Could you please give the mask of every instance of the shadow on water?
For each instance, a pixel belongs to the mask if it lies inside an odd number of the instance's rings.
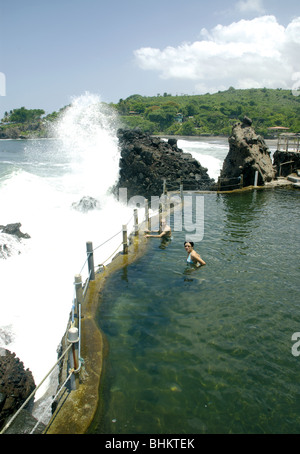
[[[196,269],[186,267],[185,232],[173,232],[172,239],[164,249],[157,239],[151,239],[146,254],[135,263],[111,276],[104,290],[97,321],[109,344],[99,410],[90,429],[92,433],[120,434],[217,433],[298,433],[300,421],[300,397],[297,359],[291,353],[291,335],[299,329],[299,264],[291,258],[299,245],[298,235],[300,224],[298,191],[257,191],[237,195],[205,195],[205,227],[203,240],[194,246],[208,265]]]

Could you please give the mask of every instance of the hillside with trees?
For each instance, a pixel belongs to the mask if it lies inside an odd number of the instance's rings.
[[[253,125],[258,134],[267,137],[272,133],[267,128],[280,126],[290,128],[290,132],[300,132],[300,97],[294,96],[290,90],[274,89],[253,89],[237,90],[231,87],[227,91],[211,94],[187,96],[172,96],[166,93],[152,97],[145,97],[138,95],[133,95],[124,100],[122,99],[114,106],[122,117],[123,123],[130,128],[137,127],[152,134],[184,135],[188,136],[195,135],[230,135],[232,124],[242,120],[245,115],[253,119]]]
[[[300,133],[300,96],[294,96],[291,90],[273,89],[253,89],[237,90],[232,87],[227,90],[213,94],[172,96],[166,93],[152,97],[147,97],[136,94],[132,95],[125,99],[120,99],[117,104],[110,103],[110,106],[118,112],[122,127],[133,128],[138,128],[151,134],[166,135],[198,136],[212,135],[229,136],[233,124],[247,116],[251,118],[256,132],[266,138],[272,137],[272,132],[267,128],[276,127],[282,127],[289,128],[289,132]],[[49,137],[49,125],[58,120],[67,106],[46,116],[43,109],[27,109],[23,107],[5,113],[0,125],[0,138],[14,138]]]

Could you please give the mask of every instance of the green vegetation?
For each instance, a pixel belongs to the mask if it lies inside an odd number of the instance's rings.
[[[276,126],[290,128],[290,132],[300,132],[300,97],[294,96],[291,90],[273,89],[253,89],[237,90],[231,87],[226,91],[213,94],[172,96],[166,93],[152,97],[146,97],[136,94],[120,100],[117,104],[110,104],[119,114],[124,127],[139,128],[143,131],[151,134],[180,135],[188,136],[197,135],[220,135],[229,136],[234,123],[242,120],[245,115],[251,118],[256,132],[266,138],[273,136],[268,128]],[[0,138],[35,137],[46,137],[50,135],[46,125],[55,122],[65,108],[46,116],[43,109],[34,109],[28,110],[22,107],[5,114],[0,127]]]
[[[58,112],[54,112],[46,116],[45,116],[45,111],[41,109],[27,109],[24,107],[15,109],[5,113],[0,125],[0,139],[8,139],[6,138],[14,139],[21,138],[25,139],[30,138],[39,138],[49,137],[49,130],[48,125],[58,119],[61,113],[65,108],[65,107]]]
[[[200,135],[230,135],[232,125],[236,122],[242,120],[245,115],[253,119],[253,125],[257,133],[265,137],[271,136],[267,128],[280,126],[290,128],[290,132],[300,132],[300,98],[293,95],[291,90],[273,89],[255,89],[237,90],[231,87],[226,91],[213,94],[173,96],[166,94],[153,97],[144,97],[140,95],[133,95],[124,100],[120,100],[118,104],[112,104],[122,117],[123,123],[130,128],[138,127],[143,130],[153,134]]]
[[[30,123],[38,121],[42,118],[40,117],[45,114],[45,111],[41,109],[34,109],[28,110],[24,107],[22,107],[18,109],[15,109],[9,112],[10,113],[6,112],[5,111],[4,120],[14,123]]]

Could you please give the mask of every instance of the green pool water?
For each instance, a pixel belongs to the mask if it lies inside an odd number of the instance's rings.
[[[173,232],[172,241],[165,247],[161,247],[160,240],[150,238],[146,254],[135,263],[113,274],[107,282],[97,317],[99,326],[105,335],[108,349],[100,392],[100,403],[97,414],[90,428],[90,433],[119,434],[139,434],[300,433],[300,358],[292,355],[292,334],[300,331],[299,248],[300,216],[300,191],[281,189],[222,195],[204,194],[204,238],[195,244],[195,249],[208,264],[198,269],[187,268],[183,243],[186,238],[186,231]]]

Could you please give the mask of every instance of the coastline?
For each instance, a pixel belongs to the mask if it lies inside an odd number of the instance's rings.
[[[169,135],[165,135],[161,134],[163,135],[152,135],[152,137],[158,137],[162,138],[169,139],[184,140],[192,142],[206,142],[213,143],[218,141],[222,141],[226,140],[228,143],[228,136],[191,136]],[[279,139],[276,138],[272,139],[264,139],[265,142],[267,146],[271,146],[274,147],[277,145],[278,140]]]
[[[151,135],[151,137],[158,137],[164,139],[169,139],[184,140],[192,142],[206,142],[215,143],[213,142],[228,140],[228,136],[189,136],[171,135],[167,135],[162,134],[158,135]],[[23,140],[29,141],[42,140],[51,140],[56,139],[53,137],[18,137],[14,138],[0,138],[1,143],[2,141]],[[274,139],[264,139],[266,144],[269,146],[277,146],[278,139]]]

